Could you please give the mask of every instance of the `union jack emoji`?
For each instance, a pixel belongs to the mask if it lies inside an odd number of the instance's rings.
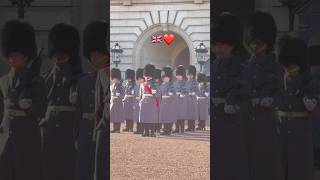
[[[161,43],[162,41],[162,36],[152,36],[151,38],[151,42],[154,43]]]

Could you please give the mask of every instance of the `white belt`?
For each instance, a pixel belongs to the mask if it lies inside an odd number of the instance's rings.
[[[162,96],[163,99],[166,99],[172,97],[170,96]]]
[[[95,113],[83,113],[82,117],[83,119],[94,120],[96,119],[96,117]]]
[[[153,95],[151,94],[145,94],[142,96],[147,97],[153,97]]]
[[[136,97],[136,100],[140,100],[140,97]]]
[[[22,117],[28,116],[27,115],[23,110],[19,110],[7,109],[7,111],[9,115],[9,116]]]
[[[197,97],[197,99],[207,99],[209,97]]]
[[[125,95],[125,97],[134,97],[134,95]]]
[[[66,112],[71,111],[75,111],[75,107],[69,106],[48,106],[48,111],[57,111],[55,112],[64,111],[68,111]]]

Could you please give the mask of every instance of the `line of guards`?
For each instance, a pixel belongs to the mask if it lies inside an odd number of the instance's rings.
[[[78,31],[74,26],[62,23],[54,25],[49,34],[48,41],[48,57],[54,66],[47,72],[40,76],[41,59],[37,54],[37,48],[34,29],[28,22],[17,20],[10,20],[5,24],[1,34],[1,42],[2,54],[11,68],[10,73],[0,78],[0,116],[1,120],[0,131],[0,180],[109,180],[108,168],[109,164],[108,157],[108,131],[106,123],[109,115],[109,88],[110,84],[109,71],[109,55],[107,47],[109,27],[106,22],[98,21],[88,24],[83,35],[84,55],[95,68],[95,72],[83,73],[79,54],[80,46],[80,36]]]
[[[315,171],[314,162],[319,168],[320,122],[320,60],[319,50],[320,44],[312,43],[308,47],[303,40],[292,35],[286,35],[280,38],[275,52],[277,28],[274,19],[270,14],[263,12],[254,13],[247,24],[243,25],[235,15],[226,12],[214,19],[213,34],[215,60],[211,64],[211,103],[213,126],[213,177],[217,180],[315,180],[314,175]],[[252,58],[245,62],[242,57],[241,44],[252,54]]]
[[[120,127],[122,122],[126,121],[126,128],[123,130],[133,132],[133,126],[135,121],[137,124],[137,129],[136,134],[142,134],[142,136],[155,136],[155,132],[160,132],[163,126],[162,135],[171,135],[174,122],[175,124],[175,129],[172,133],[184,133],[185,129],[185,120],[189,121],[187,131],[195,131],[196,128],[195,123],[198,119],[198,130],[204,130],[206,121],[209,117],[209,86],[207,83],[208,79],[204,74],[200,73],[196,74],[196,67],[192,65],[188,66],[187,70],[181,65],[176,68],[175,73],[175,81],[173,78],[173,69],[167,65],[162,70],[156,69],[154,65],[148,64],[143,68],[137,69],[136,74],[137,84],[135,81],[135,71],[131,69],[126,69],[125,78],[126,81],[122,82],[121,77],[121,73],[119,69],[115,68],[111,69],[111,77],[112,83],[110,89],[111,94],[110,109],[110,119],[113,124],[113,132],[120,132]]]

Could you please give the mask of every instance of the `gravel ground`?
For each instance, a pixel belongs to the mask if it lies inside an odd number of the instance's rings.
[[[110,164],[111,180],[191,180],[210,180],[210,150],[209,131],[200,132],[186,133],[182,135],[174,135],[170,137],[163,136],[155,137],[143,137],[130,133],[111,134],[110,139]]]

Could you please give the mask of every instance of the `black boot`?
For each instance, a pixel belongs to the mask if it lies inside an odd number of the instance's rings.
[[[127,120],[125,121],[126,127],[124,130],[123,128],[123,132],[129,132],[129,122],[130,124],[129,120]]]
[[[133,132],[133,120],[131,120],[129,121],[130,125],[129,128],[129,132]]]
[[[156,137],[155,132],[158,124],[154,123],[152,123],[151,122],[150,127],[151,132],[150,137]]]
[[[185,120],[180,120],[181,132],[182,133],[184,133],[185,124]]]
[[[149,131],[150,127],[149,129],[149,124],[147,123],[143,123],[143,131],[142,136],[144,137],[148,137],[150,135]]]
[[[133,133],[135,134],[142,134],[142,127],[141,123],[137,122],[137,127],[135,128],[137,128],[136,132]]]

